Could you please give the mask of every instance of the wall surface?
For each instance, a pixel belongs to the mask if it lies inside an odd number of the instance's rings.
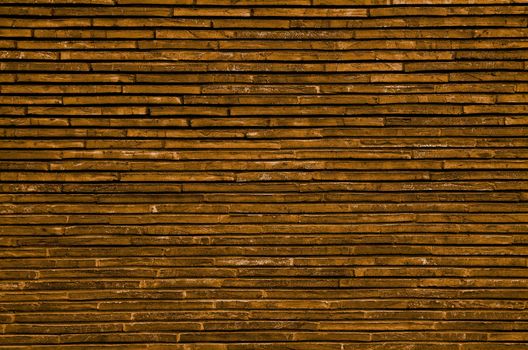
[[[0,11],[0,346],[2,350],[50,349],[91,350],[528,350],[528,69],[528,6],[515,0],[1,0]]]

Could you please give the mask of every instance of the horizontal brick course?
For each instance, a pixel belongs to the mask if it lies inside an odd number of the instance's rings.
[[[83,0],[4,0],[0,6],[0,348],[8,350],[44,349],[203,350],[528,350],[528,259],[528,63],[528,3],[520,0]]]

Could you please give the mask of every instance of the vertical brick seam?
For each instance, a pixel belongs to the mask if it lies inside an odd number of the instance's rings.
[[[247,350],[528,350],[528,247],[528,146],[528,6],[523,0],[1,0],[0,11],[0,349]]]

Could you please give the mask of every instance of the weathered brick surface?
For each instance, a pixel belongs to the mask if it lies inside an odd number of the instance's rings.
[[[528,350],[528,63],[528,1],[517,0],[23,0],[1,0],[0,9],[0,349],[247,350]]]

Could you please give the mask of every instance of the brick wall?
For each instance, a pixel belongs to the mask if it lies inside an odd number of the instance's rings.
[[[528,71],[528,8],[522,0],[2,0],[0,7],[0,349],[248,350],[528,350],[528,205]]]

